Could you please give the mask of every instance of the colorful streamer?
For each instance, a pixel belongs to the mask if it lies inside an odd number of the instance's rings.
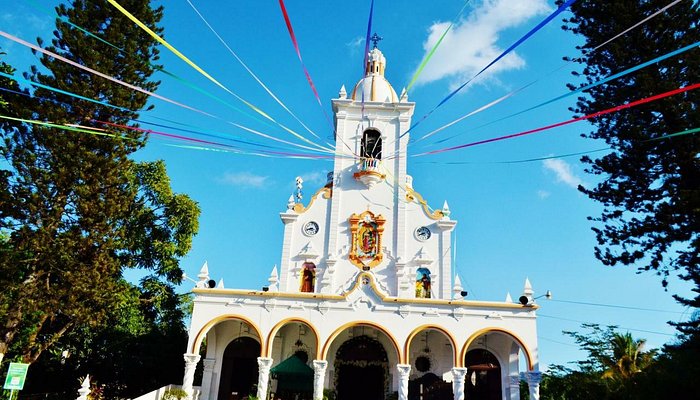
[[[27,42],[21,39],[3,31],[0,31],[0,35],[6,38],[30,48],[34,50],[50,56],[68,64],[96,75],[128,88],[162,100],[178,106],[207,116],[214,117],[214,116],[201,110],[197,109],[156,94],[134,85],[129,84],[107,75],[87,67],[40,47]]]
[[[318,144],[312,142],[280,123],[263,111],[254,105],[238,95],[223,85],[171,45],[125,9],[114,0],[106,0],[111,4],[129,19],[140,27],[152,37],[159,42],[205,77],[253,110],[286,131],[303,141],[315,146],[320,147]]]
[[[614,107],[608,109],[569,120],[522,132],[478,141],[442,149],[417,154],[416,156],[423,156],[431,154],[436,154],[479,145],[513,138],[527,135],[574,123],[579,121],[586,120],[637,106],[685,92],[694,90],[700,87],[700,83],[690,85],[652,96]]]
[[[449,94],[442,100],[435,107],[422,117],[398,138],[401,138],[407,134],[440,107],[448,101],[472,81],[501,59],[512,51],[529,38],[577,0],[568,0],[556,10],[537,25],[529,31],[493,60],[475,75]]]
[[[614,150],[610,147],[593,150],[573,153],[526,159],[503,161],[481,162],[460,161],[454,162],[427,161],[417,162],[420,164],[437,164],[454,165],[477,164],[515,164],[533,162],[554,159],[565,158],[582,155],[590,154],[598,152]],[[700,128],[695,128],[661,136],[657,138],[647,139],[640,142],[642,143],[663,140],[683,135],[694,134],[700,132]]]
[[[310,147],[274,137],[233,122],[224,120],[220,117],[214,115],[198,109],[175,101],[148,91],[139,87],[129,84],[84,66],[66,58],[20,39],[1,30],[0,35],[16,42],[24,45],[44,54],[51,56],[80,69],[84,70],[101,77],[128,88],[162,100],[181,107],[230,124],[239,128],[266,138],[275,141],[308,150],[315,151],[321,151],[334,154],[333,150],[319,148],[317,144],[312,144],[316,147]],[[75,97],[78,95],[72,95]]]
[[[592,49],[592,51],[595,51],[606,45],[616,39],[639,26],[643,24],[653,18],[680,2],[682,0],[675,0],[664,7],[660,9],[646,18],[634,25],[629,28]]]
[[[423,59],[415,73],[413,75],[409,83],[406,87],[406,93],[408,93],[427,64],[432,57],[435,52],[453,26],[455,22],[459,19],[462,14],[471,0],[466,0],[466,1],[456,16],[453,20],[445,30],[436,43],[428,53],[424,59]]]
[[[322,110],[327,121],[333,130],[335,131],[333,124],[327,113],[323,107],[322,101],[314,84],[309,72],[304,63],[296,37],[288,14],[283,0],[279,0],[280,8],[292,42],[302,67],[303,71],[310,86],[318,103]]]
[[[668,53],[625,70],[608,76],[591,84],[584,86],[551,99],[531,107],[495,120],[477,127],[473,129],[473,131],[505,120],[533,110],[565,98],[590,89],[637,71],[644,68],[695,48],[700,47],[700,41]],[[533,81],[527,85],[502,97],[497,100],[482,107],[481,108],[455,120],[421,137],[417,142],[426,138],[466,118],[486,109],[511,96],[531,85],[537,81]],[[460,135],[460,133],[436,142],[441,143]]]
[[[286,111],[310,133],[319,140],[323,140],[305,124],[276,96],[246,64],[231,48],[221,36],[214,29],[194,5],[190,0],[187,0],[187,2],[204,23],[223,45],[241,65],[268,94]],[[326,142],[329,147],[331,144]]]
[[[367,67],[369,55],[369,50],[370,52],[369,46],[373,16],[374,0],[371,1],[371,2],[368,20],[365,42],[365,47],[364,58],[362,68],[361,76],[364,76]]]

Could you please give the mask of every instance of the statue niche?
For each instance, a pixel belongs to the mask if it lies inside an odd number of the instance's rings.
[[[384,223],[387,221],[380,215],[375,216],[372,212],[368,210],[358,215],[353,213],[349,219],[351,235],[351,250],[349,256],[350,261],[355,265],[361,268],[371,268],[381,263],[383,256],[381,251],[382,245],[382,234],[384,230]]]

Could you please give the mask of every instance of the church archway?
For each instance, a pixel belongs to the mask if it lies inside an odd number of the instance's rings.
[[[219,384],[218,400],[238,400],[246,398],[249,394],[256,395],[255,386],[258,379],[258,368],[257,359],[261,352],[261,346],[258,341],[250,337],[238,337],[230,342],[227,346],[223,354],[221,372]]]
[[[502,384],[501,367],[497,358],[489,351],[485,349],[475,349],[470,351],[466,354],[465,363],[467,370],[467,375],[465,381],[465,398],[472,400],[498,400],[502,399]]]
[[[389,385],[389,365],[388,358],[385,348],[379,341],[368,336],[362,335],[348,340],[341,345],[336,354],[334,365],[336,376],[336,400],[354,400],[358,399],[369,400],[384,400]]]

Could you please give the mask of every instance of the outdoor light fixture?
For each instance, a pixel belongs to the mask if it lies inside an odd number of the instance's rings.
[[[532,299],[532,304],[530,301],[528,297],[523,295],[519,297],[519,302],[524,306],[532,305],[536,299],[538,299],[544,297],[548,300],[551,300],[553,296],[552,292],[548,289],[545,294],[536,297]]]

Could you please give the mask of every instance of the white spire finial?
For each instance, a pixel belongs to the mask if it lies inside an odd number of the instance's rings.
[[[347,94],[346,89],[344,85],[342,85],[338,95],[340,99],[345,99],[347,98]]]
[[[205,281],[209,279],[208,263],[209,262],[205,261],[200,270],[198,277],[200,280],[201,281]]]
[[[224,289],[224,282],[223,278],[221,278],[218,283],[217,285],[217,289]]]
[[[404,87],[401,92],[400,98],[400,102],[407,102],[408,100],[408,98],[407,89]]]
[[[290,195],[289,200],[288,198],[287,209],[289,210],[293,210],[295,206],[295,204],[294,195]]]
[[[447,218],[448,217],[449,217],[451,212],[448,204],[447,201],[444,201],[444,204],[442,210],[443,215]]]
[[[455,277],[453,288],[454,298],[463,298],[462,294],[463,288],[461,282],[461,280],[458,274],[456,274]]]
[[[534,291],[531,284],[529,280],[529,278],[526,278],[523,291],[523,295],[527,296],[531,298],[533,297]]]
[[[507,294],[505,300],[506,303],[513,303],[513,302],[510,292],[507,292]]]
[[[274,265],[272,270],[268,279],[269,285],[269,290],[273,292],[277,292],[278,290],[278,276],[277,267],[278,266]]]
[[[76,400],[87,400],[90,393],[90,379],[88,374],[83,381],[81,385],[81,387],[78,391],[79,396]]]

